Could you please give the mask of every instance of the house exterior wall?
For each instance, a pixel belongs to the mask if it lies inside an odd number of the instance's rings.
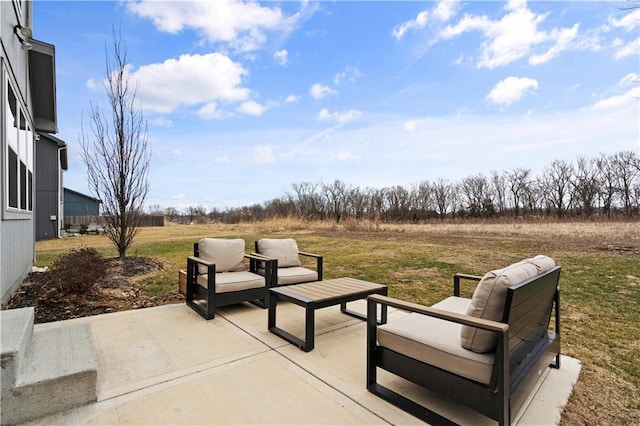
[[[47,59],[50,67],[44,75],[40,69],[29,69],[30,51],[24,49],[13,28],[32,27],[32,1],[25,0],[0,1],[0,190],[0,302],[3,307],[14,291],[31,270],[35,257],[35,140],[36,131],[42,131],[41,126],[35,126],[35,102],[43,114],[47,113],[49,127],[54,128],[57,120],[55,114],[55,62],[53,46],[33,40],[32,47],[39,46],[38,60]],[[32,77],[43,87],[51,86],[48,91],[31,91]]]
[[[99,216],[99,201],[89,196],[64,188],[64,217],[75,216]]]
[[[7,166],[9,153],[8,131],[10,110],[7,105],[8,87],[14,92],[18,103],[23,109],[30,129],[34,128],[33,123],[28,78],[28,53],[23,50],[13,31],[15,25],[31,26],[31,2],[21,1],[1,1],[0,6],[0,23],[1,56],[0,79],[1,83],[0,130],[2,134],[2,174],[0,187],[2,191],[0,229],[0,279],[1,301],[4,306],[12,293],[30,271],[34,260],[34,227],[33,212],[28,209],[11,209],[8,205],[9,200],[8,189],[9,171]],[[34,148],[33,133],[25,146],[33,152]]]
[[[2,296],[2,306],[6,303],[14,291],[31,270],[34,259],[34,232],[33,221],[20,220],[11,222],[10,227],[4,222],[0,234],[1,238],[0,249],[0,254],[2,262],[0,276]]]
[[[59,237],[61,228],[63,225],[63,219],[60,215],[62,200],[62,172],[60,162],[60,147],[57,141],[52,140],[43,133],[36,143],[36,168],[37,172],[36,181],[36,198],[37,202],[35,214],[36,228],[36,240],[55,238]]]

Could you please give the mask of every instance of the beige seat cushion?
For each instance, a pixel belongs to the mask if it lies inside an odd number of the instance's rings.
[[[460,344],[460,333],[461,325],[451,322],[415,313],[412,313],[378,328],[378,344],[402,354],[464,377],[486,384],[490,382],[495,357],[494,354],[480,354],[462,348]],[[449,297],[431,307],[457,313],[464,314],[470,303],[470,299],[455,297]]]
[[[294,284],[299,283],[316,281],[318,280],[318,276],[317,272],[307,268],[301,267],[289,267],[285,268],[278,268],[277,275],[278,280],[277,284],[280,285]],[[258,272],[260,275],[264,274],[264,269],[259,269]]]
[[[198,241],[198,247],[199,257],[208,261],[215,263],[216,267],[216,273],[225,272],[245,271],[244,257],[245,255],[245,241],[242,239],[230,239],[208,238],[204,238]],[[207,267],[203,265],[199,265],[199,274],[207,274]]]
[[[272,258],[277,259],[278,263],[278,268],[296,267],[301,265],[297,243],[294,239],[272,239],[264,238],[257,241],[258,252],[263,255]]]
[[[466,313],[467,315],[488,320],[499,321],[503,319],[504,306],[508,287],[545,272],[556,266],[554,260],[546,256],[540,255],[533,258],[520,261],[502,269],[488,272],[478,284]],[[495,333],[467,326],[462,326],[460,335],[462,347],[479,353],[494,352],[497,339]]]
[[[265,287],[265,277],[246,271],[242,271],[240,272],[231,272],[215,273],[215,281],[216,293],[221,293],[238,291],[256,288]],[[206,288],[208,287],[208,274],[203,274],[198,276],[197,280],[198,284]]]

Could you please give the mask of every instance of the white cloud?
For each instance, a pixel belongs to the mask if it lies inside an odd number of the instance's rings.
[[[358,118],[362,115],[362,111],[354,110],[352,109],[340,112],[330,112],[325,108],[318,113],[318,121],[334,121],[340,123],[345,123],[354,120]]]
[[[610,18],[609,21],[612,27],[621,28],[629,32],[636,29],[640,26],[640,9],[625,14],[621,19]]]
[[[527,8],[525,3],[519,3],[509,2],[507,7],[511,11],[499,21],[493,22],[485,33],[486,40],[482,44],[482,49],[478,63],[479,68],[485,67],[489,69],[508,64],[527,55],[532,46],[544,42],[547,38],[544,32],[538,31],[538,25],[545,19],[547,15],[537,15]]]
[[[570,47],[576,38],[578,32],[579,24],[576,24],[571,28],[554,29],[551,33],[550,38],[555,41],[555,44],[548,49],[545,53],[532,55],[529,59],[529,64],[536,65],[548,62],[560,53]]]
[[[487,100],[494,104],[505,106],[507,106],[520,99],[526,94],[529,93],[538,88],[538,81],[528,78],[521,78],[510,76],[498,83],[487,96]]]
[[[156,127],[170,128],[173,127],[173,121],[164,117],[158,117],[148,120],[148,123],[153,126]]]
[[[623,94],[613,96],[600,100],[588,108],[594,110],[608,110],[617,108],[623,106],[627,104],[635,103],[637,104],[640,97],[640,87],[633,87],[632,89]]]
[[[139,83],[138,96],[145,110],[163,113],[169,113],[181,106],[191,106],[221,100],[230,102],[243,101],[249,96],[249,89],[242,87],[242,77],[248,73],[240,64],[233,62],[230,58],[219,53],[210,53],[203,55],[182,55],[176,59],[168,59],[163,62],[142,66],[130,74],[131,78]]]
[[[133,2],[126,2],[127,10],[141,17],[151,19],[158,30],[174,34],[178,33],[186,29],[193,29],[207,41],[213,43],[217,42],[228,43],[232,48],[242,51],[251,51],[260,47],[266,40],[268,32],[281,32],[286,33],[292,31],[300,18],[300,13],[285,18],[281,9],[277,7],[266,7],[254,2],[243,2],[234,0],[224,1],[188,1],[163,2],[151,0],[144,0]]]
[[[102,89],[99,84],[96,83],[94,79],[89,79],[85,84],[86,87],[90,90],[95,92],[96,91],[100,91],[98,90]]]
[[[171,155],[178,158],[182,156],[182,154],[180,150],[178,149],[175,149],[171,150]]]
[[[627,43],[619,46],[616,50],[614,54],[615,59],[621,59],[633,55],[637,55],[640,50],[640,37]]]
[[[223,155],[216,158],[215,158],[214,162],[222,164],[229,163],[230,161],[229,157],[227,155]]]
[[[272,146],[265,145],[263,146],[258,146],[253,149],[251,163],[258,164],[269,164],[275,162],[275,157]]]
[[[637,73],[629,73],[622,78],[620,79],[619,84],[623,86],[624,86],[632,84],[636,84],[640,83],[640,75]]]
[[[433,15],[440,21],[445,22],[450,20],[458,11],[460,7],[460,0],[445,0],[439,2],[436,7],[433,11]]]
[[[427,24],[427,19],[429,14],[430,13],[426,10],[419,13],[416,18],[405,22],[395,27],[392,31],[392,35],[398,40],[402,38],[408,31],[413,30],[424,28]]]
[[[301,99],[301,97],[294,94],[289,94],[285,100],[285,103],[295,103],[300,101]]]
[[[337,94],[337,91],[325,85],[318,83],[316,83],[311,86],[310,91],[310,95],[315,99],[321,99],[327,96],[333,95]]]
[[[224,118],[224,112],[218,109],[216,102],[210,102],[202,107],[197,111],[197,115],[201,118],[210,120],[213,119],[220,119]]]
[[[254,101],[246,101],[241,104],[237,109],[237,111],[247,115],[258,116],[262,115],[267,108],[265,106],[261,105]]]
[[[353,161],[357,161],[358,162],[362,159],[362,155],[357,155],[353,153],[350,151],[343,150],[334,154],[331,158],[341,162]]]
[[[354,84],[362,77],[362,74],[356,66],[347,65],[343,71],[336,73],[333,79],[334,84],[338,85],[345,81]]]
[[[480,16],[465,14],[456,24],[448,26],[440,32],[440,38],[445,39],[454,38],[471,31],[480,31],[484,38],[480,46],[480,51],[476,67],[492,69],[509,64],[517,60],[528,57],[530,64],[535,65],[547,62],[557,56],[563,51],[569,49],[595,49],[595,40],[591,37],[580,39],[578,34],[579,24],[575,24],[569,28],[554,28],[549,31],[538,29],[549,14],[538,14],[531,11],[527,6],[526,0],[509,0],[505,6],[506,13],[499,19],[493,20],[485,15]]]
[[[421,127],[423,121],[414,119],[406,122],[405,122],[403,126],[404,130],[411,132],[415,131],[417,128]]]
[[[451,19],[457,12],[460,6],[460,0],[444,0],[439,2],[431,12],[428,10],[421,11],[415,18],[396,26],[392,31],[392,35],[398,40],[402,38],[407,32],[424,28],[429,24],[430,15],[432,16],[434,21],[445,22]]]
[[[274,53],[274,58],[280,65],[285,66],[288,62],[288,51],[284,49],[283,49]]]

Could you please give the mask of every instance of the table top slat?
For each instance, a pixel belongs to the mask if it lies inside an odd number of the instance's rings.
[[[363,291],[378,289],[386,286],[384,285],[346,277],[348,278],[339,278],[320,281],[273,288],[270,290],[292,297],[300,298],[309,301],[318,302],[328,300],[335,298],[359,293]]]

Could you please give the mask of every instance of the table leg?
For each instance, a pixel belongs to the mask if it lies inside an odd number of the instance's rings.
[[[268,313],[268,329],[271,330],[275,327],[276,323],[276,308],[277,306],[278,298],[277,294],[271,294],[269,298]]]
[[[305,341],[302,349],[306,352],[308,352],[314,349],[315,339],[315,311],[314,307],[310,304],[308,304],[305,309]]]

